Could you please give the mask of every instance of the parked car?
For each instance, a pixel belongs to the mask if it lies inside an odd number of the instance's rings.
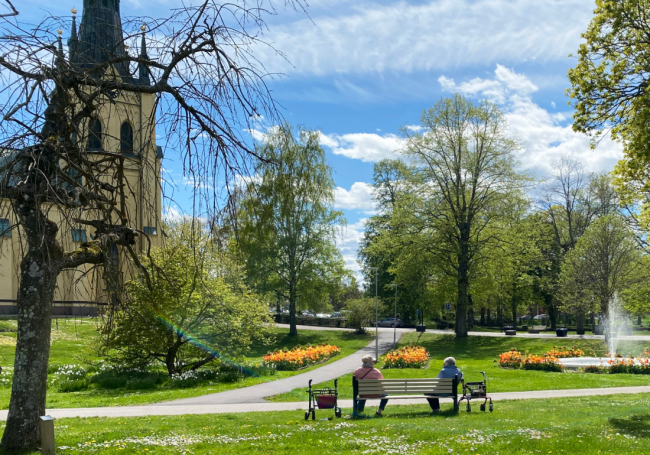
[[[385,318],[387,319],[383,319],[378,322],[378,326],[383,327],[401,327],[403,326],[403,322],[398,318]]]
[[[536,316],[532,319],[539,320],[540,320],[548,318],[548,315],[546,314],[540,314]]]
[[[528,315],[525,315],[520,318],[522,321],[526,321],[531,319],[532,317],[533,316],[526,314]]]

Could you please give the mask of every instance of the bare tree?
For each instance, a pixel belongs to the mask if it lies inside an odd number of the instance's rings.
[[[95,274],[107,281],[109,292],[118,283],[112,259],[116,250],[144,272],[138,257],[151,243],[139,222],[146,205],[154,209],[160,201],[142,199],[146,193],[160,198],[160,171],[151,155],[155,138],[154,126],[182,164],[185,176],[195,182],[195,199],[210,209],[219,206],[220,194],[234,175],[245,174],[251,161],[259,159],[244,134],[262,116],[273,121],[281,118],[267,88],[264,68],[252,53],[255,46],[266,45],[261,39],[265,16],[276,13],[270,1],[219,3],[207,0],[195,6],[173,10],[165,20],[148,19],[146,28],[139,19],[121,23],[118,0],[86,2],[79,36],[74,18],[67,48],[63,44],[61,29],[70,29],[70,20],[52,17],[27,29],[6,13],[0,20],[0,91],[2,98],[0,132],[0,197],[3,216],[11,220],[12,242],[19,244],[18,328],[14,376],[8,418],[1,444],[7,453],[38,447],[40,439],[38,420],[45,410],[52,307],[57,281],[64,273]],[[126,123],[144,125],[147,119],[128,118],[131,111],[149,117],[149,130],[129,134],[128,126],[117,135],[101,128],[115,116]],[[60,233],[75,227],[94,229],[93,238],[71,246],[64,241]],[[152,185],[152,191],[132,187],[128,175],[137,172],[139,185]],[[302,0],[285,0],[290,7],[303,8]],[[119,291],[104,296],[112,302],[119,301]],[[93,20],[105,28],[98,32],[90,25]],[[139,103],[140,110],[121,108]],[[139,42],[139,52],[127,51]],[[93,17],[93,9],[105,8]]]
[[[542,190],[542,194],[539,205],[553,231],[555,241],[565,255],[572,250],[580,238],[594,220],[601,216],[612,214],[617,211],[618,201],[611,180],[608,176],[588,172],[580,161],[570,155],[562,155],[559,159],[552,163],[552,173],[551,177]],[[551,280],[546,281],[553,287],[542,291],[552,328],[556,327],[558,301],[554,298],[557,292],[558,276]],[[560,270],[557,266],[552,270]]]

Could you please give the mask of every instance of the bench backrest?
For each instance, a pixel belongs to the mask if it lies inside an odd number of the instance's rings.
[[[451,395],[457,394],[457,389],[458,383],[457,378],[421,378],[399,379],[366,379],[358,380],[353,377],[353,386],[355,395],[364,396],[374,396],[383,394],[394,395],[448,394]]]

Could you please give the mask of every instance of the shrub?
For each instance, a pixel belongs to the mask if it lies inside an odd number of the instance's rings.
[[[386,354],[384,368],[422,368],[429,362],[429,353],[423,346],[410,345],[399,349],[393,350]]]
[[[110,372],[101,372],[96,375],[92,376],[91,383],[97,384],[100,388],[111,389],[115,389],[125,387],[129,379],[125,376],[117,376]]]
[[[64,378],[56,381],[56,389],[58,392],[65,393],[74,392],[88,389],[88,382],[86,378],[78,379]]]
[[[605,369],[602,367],[598,365],[589,365],[584,368],[584,372],[587,373],[592,373],[599,374],[605,372]]]
[[[133,390],[148,390],[155,389],[157,385],[157,378],[153,376],[149,376],[151,377],[137,378],[129,379],[126,383],[126,389]]]
[[[359,299],[351,299],[346,302],[345,307],[347,314],[346,318],[347,324],[353,328],[355,328],[358,333],[365,333],[365,326],[375,317],[376,311],[375,303],[374,299],[364,297]]]
[[[331,345],[323,344],[325,345],[311,346],[303,347],[299,346],[291,350],[278,350],[263,357],[264,362],[270,365],[274,365],[278,370],[287,371],[294,371],[319,362],[340,354],[340,347]]]

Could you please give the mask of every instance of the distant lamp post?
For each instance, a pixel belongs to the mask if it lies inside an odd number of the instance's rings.
[[[376,336],[376,352],[375,359],[377,360],[379,356],[378,353],[378,268],[376,267],[368,267],[369,270],[375,272],[376,290],[375,302],[376,310],[375,320]]]
[[[389,286],[393,287],[395,290],[395,295],[394,314],[394,320],[395,318],[394,325],[394,340],[393,349],[397,348],[396,347],[396,334],[397,320],[396,315],[397,295],[397,284],[389,284]]]

